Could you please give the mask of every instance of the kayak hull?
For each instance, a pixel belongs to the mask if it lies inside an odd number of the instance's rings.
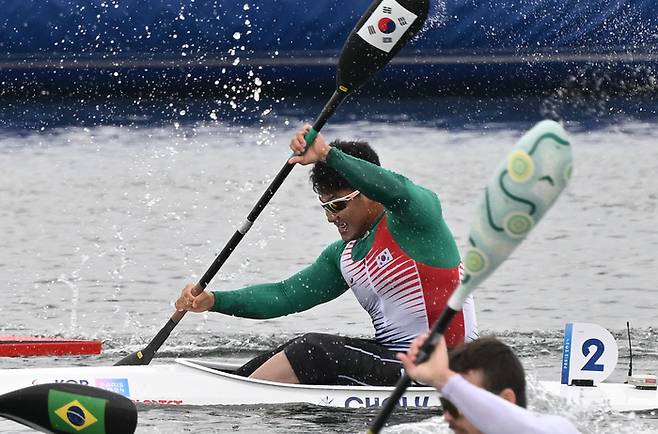
[[[0,370],[0,394],[37,384],[60,382],[82,384],[98,387],[124,395],[141,404],[170,406],[191,405],[258,405],[292,403],[303,403],[330,407],[349,408],[379,407],[391,394],[394,387],[356,386],[294,385],[244,378],[231,373],[237,366],[230,364],[178,358],[175,363],[140,366],[79,367],[4,369]],[[617,383],[602,383],[592,387],[563,385],[553,381],[541,381],[537,383],[538,392],[556,395],[563,398],[570,405],[595,406],[618,411],[646,411],[658,409],[658,392],[654,390],[641,390],[627,384]],[[438,393],[431,387],[409,387],[400,401],[402,408],[439,407]]]
[[[232,374],[219,369],[233,370],[236,366],[182,359],[178,359],[175,363],[166,365],[132,366],[10,369],[0,370],[0,394],[37,384],[59,382],[83,384],[102,388],[127,396],[137,403],[163,405],[249,405],[262,404],[305,403],[332,407],[349,408],[378,407],[391,393],[393,387],[358,386],[291,385],[259,380],[254,380]],[[413,387],[405,394],[399,404],[404,407],[439,407],[438,395],[434,389],[429,387]]]

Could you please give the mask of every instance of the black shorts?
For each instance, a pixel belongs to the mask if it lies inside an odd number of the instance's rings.
[[[283,351],[287,357],[297,377],[302,384],[351,385],[394,385],[401,375],[403,368],[401,363],[396,358],[396,351],[390,350],[372,340],[317,333],[308,333],[289,341],[275,349],[254,358],[236,371],[238,375],[248,376],[271,357],[279,352]]]

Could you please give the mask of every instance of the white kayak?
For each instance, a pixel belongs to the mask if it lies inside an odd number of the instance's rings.
[[[76,367],[9,369],[0,369],[0,394],[37,384],[60,382],[90,385],[119,393],[130,398],[137,403],[163,405],[247,405],[293,403],[305,403],[323,406],[350,408],[379,407],[390,394],[393,387],[358,386],[292,385],[246,378],[232,374],[235,365],[218,362],[183,359],[177,359],[174,363],[142,366]],[[623,383],[600,383],[595,386],[570,386],[551,381],[539,381],[539,388],[552,394],[565,398],[570,405],[596,406],[619,411],[645,411],[658,409],[658,392],[654,390],[642,390]],[[439,407],[438,393],[431,387],[409,387],[399,403],[403,407]]]
[[[230,364],[197,360],[178,359],[172,364],[156,364],[144,366],[74,367],[50,368],[0,369],[0,394],[37,384],[59,382],[74,383],[98,387],[127,396],[137,403],[163,405],[247,405],[262,404],[303,403],[342,408],[379,407],[391,392],[393,387],[358,386],[295,385],[246,378],[230,373],[238,366]],[[402,398],[400,404],[406,407],[432,407],[440,405],[436,391],[430,387],[412,387]]]

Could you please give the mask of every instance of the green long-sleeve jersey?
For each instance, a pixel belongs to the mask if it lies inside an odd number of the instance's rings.
[[[393,238],[403,251],[414,260],[432,267],[451,268],[459,266],[460,258],[456,244],[443,218],[440,201],[434,192],[415,184],[405,177],[376,165],[346,154],[332,147],[325,162],[340,173],[355,188],[368,197],[382,204],[385,208],[385,218],[380,218],[366,235],[351,246],[351,255],[354,260],[362,259],[372,247],[378,225],[387,224]],[[231,291],[215,291],[214,311],[246,318],[272,318],[306,310],[314,306],[332,300],[350,288],[341,271],[341,257],[346,245],[345,241],[339,240],[329,245],[312,264],[287,279],[277,282],[254,285]]]

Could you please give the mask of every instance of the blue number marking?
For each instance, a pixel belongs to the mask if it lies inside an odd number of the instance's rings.
[[[601,340],[594,338],[590,338],[583,343],[582,347],[582,351],[584,356],[588,356],[590,353],[590,346],[596,346],[596,351],[592,356],[582,368],[582,370],[587,371],[604,371],[604,365],[600,364],[595,364],[598,360],[603,354],[605,348],[603,343]]]

